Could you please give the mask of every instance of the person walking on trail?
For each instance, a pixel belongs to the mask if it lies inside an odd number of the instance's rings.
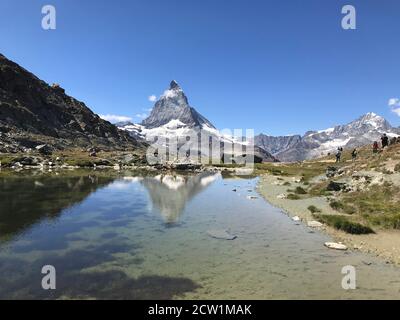
[[[356,161],[358,153],[357,149],[355,148],[352,152],[352,160],[353,162]]]
[[[376,140],[373,144],[373,153],[378,153],[379,146],[377,141]]]
[[[382,149],[385,149],[383,148],[388,147],[389,143],[389,139],[386,134],[383,134],[382,138],[381,136],[382,145]]]
[[[338,148],[336,155],[336,163],[340,162],[341,160],[342,152],[342,148]]]

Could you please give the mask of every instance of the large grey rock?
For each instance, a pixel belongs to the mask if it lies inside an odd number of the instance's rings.
[[[44,145],[39,145],[34,148],[40,153],[44,155],[51,155],[53,151],[53,149],[49,146],[46,144],[42,144]]]
[[[326,189],[328,191],[341,191],[346,189],[346,185],[345,183],[341,183],[332,181],[330,181]]]

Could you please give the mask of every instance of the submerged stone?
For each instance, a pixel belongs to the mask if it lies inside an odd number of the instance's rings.
[[[225,230],[221,230],[223,229],[219,230],[208,230],[207,233],[210,237],[217,239],[228,240],[233,240],[237,238],[237,236],[233,235],[232,235]]]

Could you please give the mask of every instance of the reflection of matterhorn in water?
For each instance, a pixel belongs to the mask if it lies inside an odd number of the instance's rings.
[[[141,182],[149,192],[152,202],[154,207],[159,210],[166,223],[171,224],[176,223],[184,209],[187,202],[203,190],[219,177],[219,174],[206,172],[196,175],[159,175],[155,177],[146,177]]]

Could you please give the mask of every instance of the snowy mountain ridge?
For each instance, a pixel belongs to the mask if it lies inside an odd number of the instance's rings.
[[[291,136],[290,140],[292,143],[288,145],[289,137],[270,137],[263,135],[259,135],[255,137],[255,144],[270,152],[280,160],[289,162],[305,160],[323,156],[333,152],[339,147],[348,148],[352,148],[357,147],[378,141],[383,134],[387,134],[389,137],[397,137],[400,133],[399,128],[393,128],[387,120],[373,112],[370,112],[345,125],[340,125],[323,130],[306,132],[304,136]]]

